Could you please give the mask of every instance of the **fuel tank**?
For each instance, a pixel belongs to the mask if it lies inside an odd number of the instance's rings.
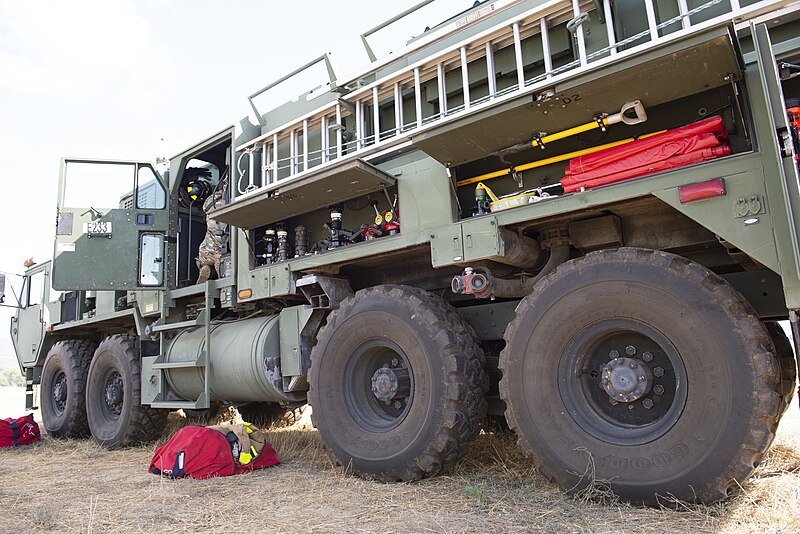
[[[212,324],[210,332],[210,350],[208,355],[211,402],[224,401],[234,403],[257,402],[287,402],[304,401],[305,392],[284,392],[280,364],[279,314]],[[174,338],[167,349],[166,361],[170,363],[193,362],[207,349],[203,328],[197,327],[185,330]],[[204,389],[204,374],[202,366],[165,369],[166,380],[173,392],[179,396],[188,399],[198,398]]]

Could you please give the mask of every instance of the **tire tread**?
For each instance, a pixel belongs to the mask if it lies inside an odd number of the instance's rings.
[[[480,431],[480,422],[486,413],[487,403],[485,396],[489,386],[488,377],[484,371],[485,356],[478,343],[477,336],[471,326],[443,299],[419,288],[396,285],[382,285],[361,290],[345,300],[328,317],[326,325],[321,328],[317,336],[317,345],[335,332],[341,319],[363,300],[386,297],[408,302],[412,310],[412,317],[419,317],[420,322],[429,326],[441,350],[441,359],[445,371],[447,400],[444,407],[445,411],[443,420],[452,424],[452,428],[441,427],[437,439],[428,444],[424,452],[410,462],[402,469],[392,472],[370,473],[352,470],[354,474],[387,482],[416,480],[429,477],[452,468],[454,464],[466,454],[470,444]],[[312,351],[311,368],[309,372],[310,383],[314,383],[314,376],[318,371],[320,355]],[[329,456],[340,465],[347,465],[347,458],[337,458],[331,449],[326,446]],[[313,387],[309,390],[309,402],[312,406],[320,401]],[[312,409],[312,420],[316,426],[320,423]]]
[[[538,471],[551,482],[556,480],[520,427],[518,407],[510,394],[509,377],[509,348],[519,329],[522,317],[533,308],[538,293],[555,280],[567,275],[589,269],[598,262],[614,259],[625,263],[642,262],[657,264],[680,273],[682,277],[693,282],[710,291],[730,316],[742,338],[747,340],[751,364],[755,372],[754,390],[751,395],[753,406],[750,419],[747,423],[747,435],[741,446],[738,460],[733,461],[728,472],[706,483],[702,488],[694,488],[695,501],[710,503],[726,498],[733,489],[750,476],[773,441],[777,427],[781,389],[779,365],[771,339],[750,304],[723,279],[701,265],[675,255],[655,250],[631,248],[593,252],[562,264],[537,283],[531,294],[522,299],[517,307],[515,317],[504,332],[506,347],[501,353],[499,366],[504,375],[500,383],[500,396],[507,404],[506,416],[509,426],[518,435],[518,446],[525,455],[536,459]],[[654,496],[642,494],[641,501],[654,503]]]

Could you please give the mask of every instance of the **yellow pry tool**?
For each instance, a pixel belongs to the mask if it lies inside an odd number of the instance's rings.
[[[509,167],[501,170],[488,173],[456,182],[457,187],[483,181],[498,177],[504,176],[538,167],[544,166],[589,154],[631,142],[665,132],[667,130],[661,130],[639,136],[633,137],[610,143],[559,155],[552,157],[527,163],[514,167]]]

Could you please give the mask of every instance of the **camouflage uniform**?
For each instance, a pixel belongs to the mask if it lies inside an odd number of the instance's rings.
[[[216,270],[221,256],[222,244],[222,236],[219,235],[220,223],[214,219],[207,216],[206,221],[207,229],[205,237],[199,247],[198,254],[196,261],[197,266],[200,271],[197,283],[203,283],[210,278]],[[212,195],[204,202],[203,207],[204,212],[208,213],[216,202],[222,197],[222,193],[219,191]]]

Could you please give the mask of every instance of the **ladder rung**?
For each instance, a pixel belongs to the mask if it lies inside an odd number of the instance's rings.
[[[173,323],[160,324],[153,327],[151,332],[155,333],[179,329],[187,328],[203,324],[202,315],[195,319]]]
[[[195,285],[189,286],[182,288],[171,290],[169,291],[168,296],[173,299],[181,298],[187,296],[205,294],[205,284],[197,284]]]
[[[198,406],[200,402],[199,398],[197,401],[159,401],[151,403],[150,406],[154,408],[175,410],[182,409],[203,409]]]
[[[164,362],[154,363],[152,366],[153,369],[168,369],[191,368],[200,368],[205,367],[205,357],[196,360],[173,362]]]

